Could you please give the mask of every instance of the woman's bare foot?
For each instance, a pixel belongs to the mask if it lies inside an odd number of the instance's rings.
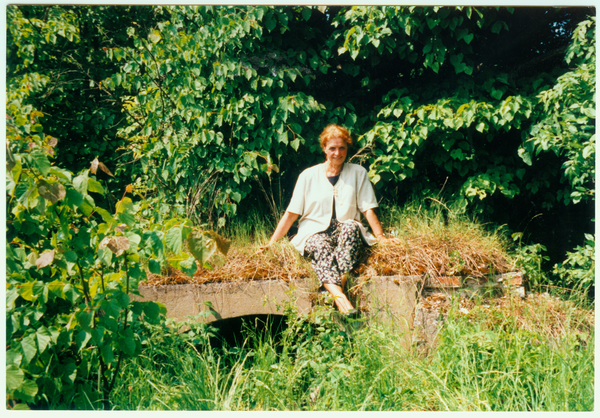
[[[342,287],[334,284],[324,283],[323,285],[330,293],[333,297],[335,303],[339,311],[343,314],[345,314],[355,309],[346,296],[343,292]]]

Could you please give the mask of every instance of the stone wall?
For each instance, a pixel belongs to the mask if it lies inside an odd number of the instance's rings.
[[[374,277],[355,286],[361,289],[354,292],[354,301],[368,321],[383,323],[393,328],[405,341],[405,346],[409,346],[416,341],[432,343],[439,328],[439,312],[423,306],[419,301],[432,295],[457,296],[470,297],[476,294],[501,294],[507,291],[512,291],[524,297],[523,277],[520,272],[498,275],[484,282],[470,278],[458,277],[386,276]],[[299,313],[308,313],[319,299],[316,286],[307,279],[288,282],[281,280],[224,282],[220,283],[168,285],[158,286],[139,286],[140,296],[134,296],[134,299],[156,301],[161,303],[167,308],[167,317],[180,321],[201,314],[199,320],[206,322],[238,317],[268,314],[283,314],[285,304],[293,303]]]

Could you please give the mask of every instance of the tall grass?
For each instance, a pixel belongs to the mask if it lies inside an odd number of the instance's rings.
[[[211,345],[211,327],[190,322],[191,332],[179,334],[174,327],[156,327],[140,330],[146,341],[143,355],[126,363],[120,381],[111,398],[113,408],[123,410],[238,410],[461,411],[590,411],[594,409],[594,312],[555,298],[532,295],[525,301],[512,297],[475,301],[467,315],[452,305],[434,347],[425,356],[421,350],[402,348],[401,337],[374,322],[356,331],[344,324],[329,307],[320,307],[310,318],[296,314],[292,306],[288,307],[288,327],[274,332],[259,331],[250,323],[241,331],[241,340],[235,345]]]
[[[240,331],[237,344],[219,341],[216,329],[193,320],[170,326],[151,326],[137,331],[143,340],[143,355],[125,362],[120,380],[110,399],[113,408],[119,410],[239,410],[460,411],[590,411],[594,409],[594,314],[589,305],[531,293],[525,301],[515,297],[461,301],[461,305],[470,307],[466,315],[456,299],[451,305],[435,344],[426,350],[403,346],[403,337],[375,322],[357,330],[342,321],[329,306],[317,306],[310,317],[297,314],[292,304],[286,307],[287,327],[268,332],[270,327],[257,327],[250,322]],[[432,200],[429,205],[417,203],[400,208],[382,208],[382,223],[387,231],[431,255],[429,267],[457,269],[468,264],[477,265],[477,254],[497,254],[505,258],[506,239],[501,229],[482,226],[442,203]],[[254,253],[258,245],[267,241],[277,220],[266,220],[260,213],[252,212],[249,219],[229,224],[223,233],[231,238],[242,257]],[[289,265],[303,266],[288,253],[290,245],[282,242],[269,256],[279,261],[290,259]],[[191,331],[184,333],[177,332],[183,327]]]
[[[381,211],[383,224],[388,233],[396,238],[395,242],[377,246],[369,249],[368,263],[361,267],[363,276],[392,275],[396,274],[411,275],[427,274],[433,277],[444,275],[466,275],[476,278],[484,278],[491,274],[508,271],[513,268],[507,249],[507,235],[504,229],[482,224],[466,215],[458,208],[448,206],[444,203],[435,199],[428,199],[410,203],[401,208],[394,206],[383,206]]]
[[[258,243],[262,243],[268,241],[276,226],[279,219],[272,219],[267,213],[267,215],[254,208],[247,211],[243,217],[237,217],[229,220],[221,233],[225,236],[233,239],[233,243],[240,246],[247,245],[255,246]]]

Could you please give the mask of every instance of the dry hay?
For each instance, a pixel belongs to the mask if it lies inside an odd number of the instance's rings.
[[[491,302],[489,310],[501,310],[516,321],[520,329],[532,332],[542,332],[547,338],[558,339],[565,336],[571,331],[575,331],[578,335],[585,336],[584,339],[592,336],[595,328],[595,315],[593,310],[587,310],[570,301],[564,301],[558,297],[547,294],[530,293],[525,300],[508,296],[503,297]],[[483,314],[491,324],[496,319],[491,315]]]
[[[258,247],[231,248],[225,260],[213,262],[212,268],[205,268],[199,269],[192,278],[177,270],[171,268],[166,276],[148,274],[148,278],[143,284],[152,286],[159,285],[191,283],[196,284],[223,282],[258,280],[280,280],[289,281],[310,276],[312,274],[312,270],[306,261],[302,259],[295,249],[290,245],[281,244],[272,246],[270,250],[261,254],[256,254]]]
[[[581,341],[585,342],[592,338],[595,328],[595,318],[594,311],[579,307],[574,303],[547,294],[531,293],[524,299],[510,295],[506,295],[498,298],[490,298],[478,303],[472,299],[464,297],[458,298],[455,314],[469,318],[477,318],[483,328],[492,329],[502,328],[508,320],[513,323],[518,329],[542,335],[548,339],[560,340],[571,332],[575,333]],[[420,309],[435,312],[447,317],[453,302],[449,296],[438,294],[433,294],[421,299],[418,305]]]
[[[413,231],[410,235],[380,244],[367,250],[366,261],[357,269],[357,273],[367,277],[372,277],[384,275],[428,275],[432,277],[443,276],[466,276],[476,278],[482,278],[491,273],[501,273],[510,271],[512,267],[508,256],[498,242],[492,237],[486,237],[467,231],[463,233],[447,234],[441,237],[431,233],[419,233]]]
[[[444,229],[435,231],[425,228],[407,228],[403,237],[382,243],[364,250],[360,265],[351,272],[365,280],[372,277],[396,275],[465,276],[482,279],[491,273],[504,273],[512,269],[509,259],[501,244],[495,236],[487,236],[477,229],[462,228]],[[191,277],[171,268],[166,276],[150,274],[144,285],[154,285],[191,283],[226,282],[248,280],[272,280],[277,279],[287,281],[309,277],[314,274],[309,262],[299,254],[289,242],[283,241],[273,246],[266,253],[256,254],[259,245],[232,246],[226,258],[216,262],[211,261],[213,267],[200,269]]]

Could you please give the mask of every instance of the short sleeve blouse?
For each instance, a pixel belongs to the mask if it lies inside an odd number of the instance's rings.
[[[367,171],[360,165],[345,163],[335,186],[331,184],[327,178],[324,163],[309,168],[302,172],[298,179],[287,211],[300,215],[298,232],[291,241],[300,254],[304,254],[304,247],[307,239],[314,234],[325,231],[329,226],[332,217],[334,197],[336,216],[339,222],[354,222],[359,225],[362,238],[369,246],[374,244],[378,241],[366,229],[361,222],[360,214],[378,206],[373,188],[368,178]]]

